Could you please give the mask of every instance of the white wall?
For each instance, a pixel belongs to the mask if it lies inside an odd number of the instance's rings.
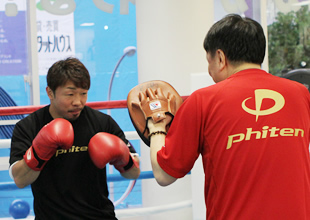
[[[207,65],[205,52],[203,48],[203,40],[208,30],[213,23],[213,0],[195,0],[191,1],[181,0],[136,0],[137,40],[137,49],[138,63],[139,83],[151,80],[162,80],[168,82],[178,91],[180,95],[190,95],[191,91],[191,74],[205,72],[207,71]],[[160,187],[154,179],[146,180],[142,181],[142,187],[143,203],[144,207],[156,206],[162,204],[169,204],[192,199],[192,189],[191,174],[167,187]],[[186,209],[146,217],[140,219],[156,220],[160,219],[162,220],[169,219],[187,220],[194,219],[191,207]],[[141,146],[141,167],[143,171],[151,169],[149,158],[149,148],[146,146]],[[202,211],[204,215],[206,211]]]
[[[182,95],[190,95],[190,74],[197,72],[205,72],[207,69],[207,64],[203,47],[203,40],[208,30],[213,23],[213,0],[195,0],[191,1],[183,0],[136,0],[137,44],[139,83],[158,79],[166,81],[173,85],[178,92]]]

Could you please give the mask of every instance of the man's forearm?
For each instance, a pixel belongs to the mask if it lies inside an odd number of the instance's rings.
[[[23,159],[18,162],[12,167],[12,173],[14,180],[15,184],[20,188],[23,188],[34,182],[38,177],[40,173],[40,171],[35,171],[28,167],[24,160],[25,159]]]
[[[140,169],[139,165],[140,163],[138,155],[136,154],[131,153],[132,159],[135,160],[135,163],[134,163],[132,168],[131,168],[127,171],[123,173],[121,173],[122,176],[127,179],[137,179],[139,177],[140,173]]]
[[[157,158],[157,153],[165,144],[165,135],[160,133],[161,134],[152,135],[151,138],[150,147],[151,161],[153,173],[155,178],[159,185],[164,186],[170,185],[172,183],[176,181],[176,178],[173,177],[168,174],[162,169],[158,163]]]

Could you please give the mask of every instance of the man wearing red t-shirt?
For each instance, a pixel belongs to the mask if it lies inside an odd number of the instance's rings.
[[[207,219],[252,220],[292,220],[310,220],[310,168],[309,147],[310,125],[310,96],[306,87],[299,83],[272,75],[262,70],[261,65],[265,55],[266,42],[263,30],[259,23],[249,18],[243,18],[238,15],[229,15],[213,25],[206,36],[204,44],[207,56],[209,74],[217,84],[196,91],[186,99],[177,112],[166,136],[166,119],[156,123],[151,118],[148,123],[150,138],[151,161],[155,178],[160,185],[165,186],[186,175],[192,168],[198,156],[202,154],[205,176],[205,199],[207,210]]]

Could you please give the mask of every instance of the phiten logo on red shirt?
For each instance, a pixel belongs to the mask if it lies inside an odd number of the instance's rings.
[[[242,102],[242,106],[243,110],[250,114],[255,115],[256,117],[256,121],[257,121],[259,116],[261,116],[273,114],[279,111],[284,107],[285,101],[284,97],[279,93],[275,91],[264,89],[258,89],[254,91],[255,97],[255,109],[251,109],[246,106],[246,101],[250,99],[252,99],[252,97],[247,98]],[[275,101],[275,105],[270,108],[265,110],[261,110],[262,103],[263,99],[271,99]]]
[[[246,106],[248,100],[252,99],[252,97],[248,97],[242,102],[241,106],[244,111],[250,114],[255,116],[256,122],[257,122],[260,116],[264,116],[274,114],[278,112],[283,108],[285,104],[285,100],[283,96],[279,93],[275,91],[266,89],[258,89],[254,91],[255,97],[255,109],[252,109]],[[299,136],[304,137],[304,130],[300,128],[279,128],[274,126],[272,127],[266,125],[262,127],[262,130],[257,131],[252,128],[245,128],[246,132],[230,135],[229,134],[226,149],[230,149],[234,143],[236,143],[244,141],[248,141],[254,139],[258,140],[261,139],[271,138],[287,136],[292,136],[297,137]],[[274,100],[274,105],[268,109],[261,110],[263,99],[270,99]]]

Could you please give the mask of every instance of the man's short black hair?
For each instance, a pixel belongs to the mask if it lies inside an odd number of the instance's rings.
[[[88,70],[80,60],[76,58],[75,58],[70,57],[63,60],[58,61],[51,66],[48,71],[47,78],[47,85],[54,93],[57,88],[57,87],[62,86],[66,84],[68,80],[72,81],[76,87],[84,89],[89,90],[90,86],[90,76]]]
[[[239,15],[235,14],[230,14],[214,24],[210,29],[207,34],[204,40],[204,49],[213,57],[218,49],[221,49],[224,53],[229,61],[233,63],[244,62],[259,64],[262,64],[265,56],[266,45],[266,41],[263,29],[259,23],[252,19],[248,18],[244,18]]]

